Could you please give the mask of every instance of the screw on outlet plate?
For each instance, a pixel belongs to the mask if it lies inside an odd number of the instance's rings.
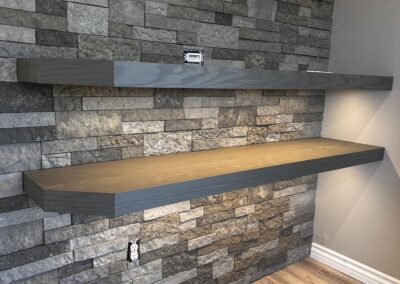
[[[135,261],[139,259],[139,239],[131,241],[128,244],[128,255],[127,260],[131,262]]]

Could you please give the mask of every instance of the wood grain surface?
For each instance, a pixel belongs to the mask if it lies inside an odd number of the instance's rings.
[[[86,212],[90,210],[91,214],[102,214],[120,215],[136,211],[233,190],[335,169],[381,160],[385,149],[380,147],[322,138],[314,138],[272,143],[177,154],[137,158],[125,160],[51,169],[24,172],[25,189],[37,203],[46,209],[67,212]],[[99,206],[108,210],[102,210]]]

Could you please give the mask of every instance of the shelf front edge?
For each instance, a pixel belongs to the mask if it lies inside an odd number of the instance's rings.
[[[240,172],[170,184],[114,194],[108,193],[74,192],[68,191],[42,189],[24,173],[24,187],[29,196],[45,210],[63,213],[74,213],[96,215],[112,217],[192,199],[264,184],[282,180],[292,179],[302,176],[364,164],[382,160],[384,155],[384,148],[379,147],[371,150],[316,159]]]

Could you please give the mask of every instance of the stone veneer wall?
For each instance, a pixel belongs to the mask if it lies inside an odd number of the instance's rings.
[[[28,169],[48,168],[137,157],[319,136],[324,105],[323,93],[291,91],[181,90],[130,89],[36,85],[16,83],[15,57],[95,58],[174,63],[182,63],[182,51],[185,46],[196,46],[205,50],[205,65],[290,70],[327,70],[332,7],[332,1],[310,0],[184,0],[160,0],[154,1],[132,0],[0,0],[0,117],[0,283],[82,283],[86,282],[107,283],[184,283],[248,283],[307,256],[312,238],[316,175],[193,200],[114,218],[44,212],[23,194],[21,172]],[[140,237],[141,263],[126,262],[127,241]]]

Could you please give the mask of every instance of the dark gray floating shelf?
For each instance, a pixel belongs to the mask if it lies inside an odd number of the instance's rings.
[[[161,88],[227,89],[323,89],[328,90],[351,89],[378,90],[392,90],[393,77],[339,74],[335,73],[307,72],[272,71],[253,69],[231,69],[190,65],[163,64],[121,61],[89,60],[57,59],[18,59],[18,81],[36,83],[49,84],[84,85],[120,87]]]
[[[30,171],[24,172],[24,189],[32,199],[38,203],[44,210],[107,216],[116,216],[164,205],[234,190],[331,170],[382,160],[385,148],[336,140],[320,138],[306,139],[228,148],[196,152],[147,157],[54,169]]]

